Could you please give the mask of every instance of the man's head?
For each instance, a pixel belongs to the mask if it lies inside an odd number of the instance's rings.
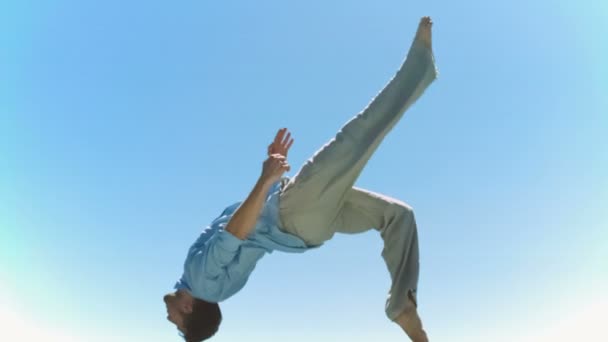
[[[182,333],[186,342],[199,342],[207,339],[211,337],[217,332],[222,319],[221,312],[218,303],[211,303],[195,298],[185,290],[180,290],[166,295],[163,298],[166,305],[168,314],[167,319],[177,326],[178,330]]]

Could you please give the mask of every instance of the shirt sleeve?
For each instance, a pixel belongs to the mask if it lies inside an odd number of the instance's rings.
[[[231,233],[225,230],[219,230],[213,238],[209,240],[205,249],[204,258],[204,265],[205,273],[209,276],[214,277],[222,275],[231,264],[238,261],[239,249],[244,241],[238,238]]]

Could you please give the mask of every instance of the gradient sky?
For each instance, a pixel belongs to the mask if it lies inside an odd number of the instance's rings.
[[[434,18],[434,50],[440,77],[389,134],[355,185],[401,199],[414,207],[418,223],[421,257],[419,311],[432,341],[608,341],[604,318],[608,302],[608,151],[606,147],[608,91],[608,4],[604,0],[422,1],[159,1],[9,1],[0,2],[0,331],[0,340],[91,341],[179,341],[176,328],[167,321],[162,297],[180,276],[185,253],[200,231],[227,206],[246,197],[259,175],[267,146],[279,127],[289,127],[296,141],[290,153],[291,177],[302,163],[378,93],[402,63],[422,15]],[[222,304],[224,323],[213,341],[405,341],[403,331],[383,315],[389,276],[380,254],[383,244],[375,232],[337,237],[322,248],[299,256],[277,252],[262,258],[244,290]]]

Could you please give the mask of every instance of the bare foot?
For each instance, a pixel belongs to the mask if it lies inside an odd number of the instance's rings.
[[[431,28],[433,23],[430,17],[426,16],[421,18],[418,29],[416,35],[416,39],[420,41],[425,44],[428,48],[432,48],[432,32]]]
[[[417,308],[415,303],[410,293],[408,293],[409,301],[401,315],[396,318],[395,321],[404,331],[413,342],[428,342],[428,338],[422,326],[422,322],[417,312]]]

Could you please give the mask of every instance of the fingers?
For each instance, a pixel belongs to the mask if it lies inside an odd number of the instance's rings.
[[[276,160],[281,164],[287,163],[287,157],[281,154],[274,154],[273,157]]]
[[[280,141],[280,145],[285,153],[288,151],[292,144],[293,144],[294,140],[291,136],[291,132],[287,131],[287,128],[285,128],[280,131],[280,135],[281,139]],[[284,134],[287,133],[286,135]]]
[[[292,140],[286,145],[285,150],[288,151],[292,145],[294,141],[294,139],[290,139]]]
[[[284,161],[285,162],[281,162],[281,168],[284,172],[287,171],[287,173],[290,169],[290,164],[289,166],[288,162]]]
[[[283,154],[283,155],[287,156],[287,154],[294,142],[294,138],[291,138],[291,134],[286,128],[282,128],[278,130],[278,131],[272,143],[268,147],[268,155],[275,153]]]
[[[274,142],[276,145],[281,144],[284,135],[287,129],[285,128],[281,128],[283,129],[279,129],[275,137]]]
[[[290,171],[290,166],[287,161],[285,156],[277,153],[273,153],[264,161],[263,166],[262,177],[267,181],[275,182],[281,177],[283,173]]]
[[[290,167],[287,161],[285,156],[280,154],[273,154],[272,153],[271,158],[277,161],[279,166],[280,167],[286,169],[288,172],[290,169]]]
[[[291,133],[286,129],[288,128],[283,128],[279,129],[272,144],[285,146],[290,141]],[[284,134],[287,133],[287,135]]]
[[[294,139],[289,139],[291,138],[291,134],[292,133],[288,132],[286,137],[282,144],[283,147],[286,151],[289,150],[289,149],[293,143]]]

